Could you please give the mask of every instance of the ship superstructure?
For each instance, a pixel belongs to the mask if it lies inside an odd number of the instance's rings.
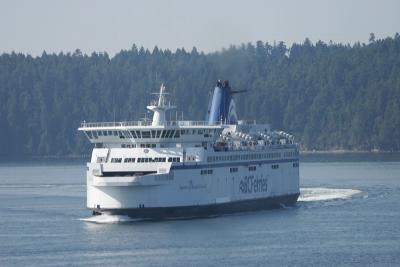
[[[79,128],[95,146],[93,150],[91,160],[87,165],[87,207],[97,214],[104,213],[128,215],[133,218],[152,219],[206,216],[219,214],[272,208],[295,204],[299,195],[299,161],[298,146],[291,135],[281,131],[271,131],[269,125],[237,120],[234,102],[232,96],[239,91],[232,91],[227,81],[222,83],[218,80],[210,103],[206,121],[166,121],[166,113],[175,107],[168,102],[166,90],[163,84],[158,95],[158,100],[146,107],[154,113],[152,121],[112,122],[91,123],[83,122]]]

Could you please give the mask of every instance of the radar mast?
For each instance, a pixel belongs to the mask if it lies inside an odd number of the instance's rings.
[[[165,88],[164,84],[161,84],[158,100],[150,105],[146,108],[155,113],[153,115],[152,126],[155,126],[164,125],[166,121],[166,111],[172,109],[176,108],[175,106],[170,104],[170,102],[166,103],[166,95],[168,95],[169,94],[165,92]]]

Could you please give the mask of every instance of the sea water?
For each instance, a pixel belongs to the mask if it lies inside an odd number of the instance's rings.
[[[91,216],[91,212],[85,208],[85,162],[50,162],[0,163],[0,266],[115,266],[119,265],[136,266],[400,266],[400,164],[397,157],[388,157],[384,155],[363,157],[317,156],[303,157],[300,165],[301,195],[297,205],[276,210],[252,212],[201,219],[158,221],[136,221],[124,216]]]

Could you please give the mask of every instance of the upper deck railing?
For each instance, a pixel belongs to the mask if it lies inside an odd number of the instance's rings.
[[[84,122],[81,122],[80,128],[91,128],[114,127],[123,127],[140,126],[138,127],[145,126],[151,126],[153,122],[149,121],[134,121],[112,122],[88,122],[82,121]],[[173,126],[183,127],[194,126],[224,126],[225,124],[221,122],[217,123],[211,124],[210,125],[208,121],[167,121],[158,126],[168,126],[166,127]],[[257,122],[253,121],[245,121],[246,124],[254,124]]]

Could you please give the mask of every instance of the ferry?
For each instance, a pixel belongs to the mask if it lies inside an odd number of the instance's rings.
[[[132,218],[143,219],[169,219],[213,216],[223,214],[270,209],[294,205],[299,197],[299,147],[293,136],[282,131],[271,131],[269,124],[258,124],[254,121],[238,120],[234,100],[234,94],[242,92],[232,90],[228,81],[218,81],[213,91],[205,121],[166,120],[167,114],[176,108],[168,99],[166,88],[162,84],[156,99],[146,108],[153,112],[152,120],[113,122],[82,122],[78,130],[82,132],[94,146],[90,160],[87,164],[87,207],[95,214],[127,215]]]

